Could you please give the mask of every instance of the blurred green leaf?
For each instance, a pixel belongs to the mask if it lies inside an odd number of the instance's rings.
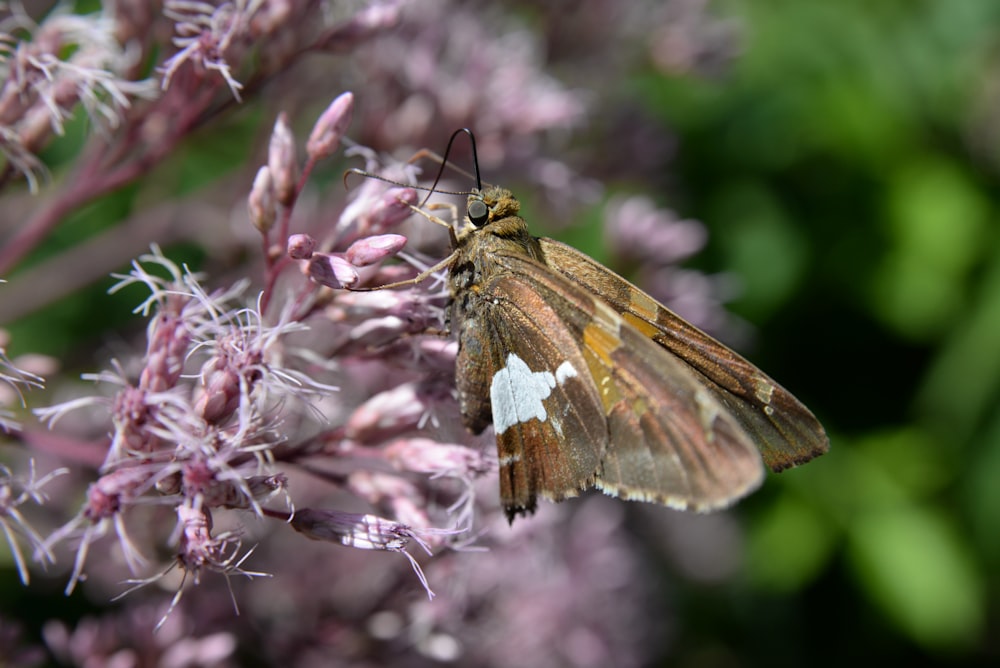
[[[936,510],[918,506],[906,506],[888,510],[876,510],[858,518],[848,529],[850,560],[868,594],[902,630],[920,644],[930,648],[945,649],[970,645],[981,633],[984,621],[984,581],[977,571],[969,547],[948,518]]]
[[[873,287],[874,311],[882,320],[910,339],[926,339],[944,331],[963,305],[967,275],[981,257],[989,237],[986,228],[991,206],[976,185],[955,163],[937,156],[927,156],[902,165],[890,175],[886,196],[887,222],[891,248],[877,274]]]
[[[742,182],[733,184],[716,195],[711,215],[715,220],[724,221],[724,229],[717,242],[725,255],[724,265],[736,273],[741,282],[742,291],[737,301],[740,309],[755,321],[763,320],[789,297],[801,278],[808,260],[808,248],[795,224],[783,213],[780,201],[769,193],[761,184]]]
[[[972,453],[967,462],[968,482],[962,486],[963,494],[963,503],[971,519],[974,538],[983,553],[994,563],[1000,560],[1000,489],[997,478],[1000,473],[1000,412],[993,415],[980,440],[982,446],[980,450]]]
[[[951,437],[954,454],[962,440],[968,437],[981,417],[996,405],[995,394],[1000,386],[1000,251],[992,247],[993,257],[989,268],[970,299],[972,305],[961,315],[930,369],[917,397],[917,403],[922,414],[932,418],[939,429]]]
[[[854,450],[862,457],[864,466],[881,469],[905,490],[904,499],[923,499],[941,490],[954,478],[957,467],[950,461],[945,448],[927,432],[913,425],[869,435],[856,444]]]
[[[837,535],[825,517],[800,498],[790,495],[784,495],[764,512],[755,518],[749,538],[747,564],[751,577],[760,587],[786,593],[794,592],[813,581],[830,559],[837,542]]]
[[[828,521],[832,521],[843,530],[857,518],[876,508],[896,507],[910,503],[916,498],[917,494],[898,473],[908,468],[896,461],[887,460],[880,452],[886,439],[899,438],[890,432],[877,432],[852,440],[841,438],[832,439],[831,451],[817,461],[817,465],[795,470],[795,476],[787,476],[786,484],[794,486],[800,495],[811,499],[812,503],[822,507]]]

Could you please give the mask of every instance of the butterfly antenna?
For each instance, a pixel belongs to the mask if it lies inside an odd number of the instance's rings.
[[[440,167],[432,185],[429,190],[428,194],[421,203],[420,207],[424,206],[432,193],[434,192],[439,181],[448,162],[448,158],[453,144],[459,134],[464,133],[468,135],[471,145],[477,192],[482,190],[480,171],[478,163],[478,157],[475,139],[473,132],[468,128],[460,128],[453,133],[448,142]]]

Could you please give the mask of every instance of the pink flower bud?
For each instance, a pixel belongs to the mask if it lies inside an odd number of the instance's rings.
[[[403,551],[412,536],[412,531],[398,522],[372,515],[363,515],[330,510],[320,510],[306,508],[297,510],[290,522],[293,529],[314,540],[336,542],[347,546],[370,550]]]
[[[329,106],[320,117],[313,128],[306,146],[307,152],[312,159],[317,160],[331,155],[338,146],[349,126],[353,117],[354,95],[350,92],[345,92],[336,98]]]
[[[413,213],[409,206],[417,204],[418,196],[416,189],[410,188],[391,188],[385,192],[373,207],[368,217],[368,229],[374,232],[393,228],[407,219]]]
[[[137,490],[147,484],[152,476],[150,470],[144,467],[129,467],[116,470],[105,474],[89,486],[87,493],[87,501],[83,513],[85,518],[93,522],[110,517],[121,511],[122,507],[132,502],[139,494]]]
[[[274,183],[274,190],[279,202],[285,205],[291,204],[295,196],[296,162],[294,139],[287,121],[287,115],[282,111],[276,122],[270,140],[268,158],[268,164]]]
[[[161,312],[152,322],[148,336],[149,340],[146,357],[146,363],[141,373],[139,385],[141,389],[157,392],[166,390],[175,386],[180,378],[191,338],[191,335],[181,317]]]
[[[295,234],[288,237],[287,249],[287,253],[290,258],[296,260],[306,260],[311,257],[316,246],[316,241],[309,234]]]
[[[387,257],[394,255],[404,247],[407,241],[407,237],[397,234],[384,234],[363,238],[353,243],[345,253],[345,258],[352,264],[359,267],[369,266],[378,262]]]
[[[360,279],[358,272],[349,262],[339,255],[326,253],[314,253],[309,260],[308,275],[314,281],[322,285],[336,289],[341,289],[351,287],[357,284]]]
[[[204,386],[200,395],[195,403],[195,413],[211,424],[220,423],[231,415],[239,405],[240,391],[240,379],[235,369],[228,368],[225,363],[216,359],[206,363],[203,369]]]
[[[271,229],[276,218],[276,205],[273,179],[269,167],[263,165],[257,172],[248,200],[248,209],[251,222],[262,234],[266,234]]]
[[[418,426],[429,409],[422,385],[414,382],[408,382],[379,393],[373,396],[356,408],[346,422],[346,435],[353,440],[371,443],[379,441],[389,435],[395,435]]]
[[[409,527],[404,524],[371,514],[364,515],[327,510],[305,508],[296,510],[289,522],[293,529],[314,540],[335,542],[343,545],[360,549],[399,552],[407,557],[417,576],[430,598],[434,596],[426,578],[418,563],[406,550],[409,543],[414,542],[430,554],[429,546]]]
[[[385,455],[388,461],[401,470],[433,474],[467,475],[486,471],[490,468],[481,454],[476,450],[462,445],[441,443],[425,438],[408,438],[394,441],[385,448]]]

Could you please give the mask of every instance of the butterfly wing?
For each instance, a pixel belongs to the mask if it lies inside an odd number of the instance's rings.
[[[462,321],[459,368],[485,366],[459,380],[460,398],[469,422],[466,403],[476,404],[470,395],[489,396],[501,465],[501,497],[509,516],[532,509],[537,495],[559,500],[591,485],[622,498],[660,502],[674,507],[706,510],[724,506],[758,486],[763,474],[760,455],[738,421],[703,384],[695,372],[623,319],[607,304],[548,267],[517,254],[500,254],[493,258],[502,268],[480,287],[475,315]]]
[[[553,240],[539,239],[546,261],[571,282],[595,293],[619,313],[625,321],[685,364],[704,384],[716,399],[750,436],[761,452],[764,462],[772,469],[777,471],[803,463],[827,451],[829,443],[822,426],[809,410],[790,393],[745,359],[667,309],[624,279],[574,248]]]

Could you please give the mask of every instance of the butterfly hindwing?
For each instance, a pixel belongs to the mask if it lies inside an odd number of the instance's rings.
[[[624,279],[574,248],[553,240],[542,238],[539,242],[548,264],[571,282],[594,293],[613,308],[640,333],[651,339],[682,361],[699,377],[718,402],[728,410],[760,450],[766,465],[777,471],[805,462],[827,451],[829,446],[824,430],[812,413],[790,393],[745,359],[673,313]]]
[[[509,517],[534,510],[538,495],[557,501],[574,495],[592,484],[608,442],[608,432],[599,397],[586,374],[586,362],[570,331],[560,327],[552,306],[538,299],[523,281],[508,281],[501,277],[488,283],[478,294],[468,314],[460,320],[458,368],[466,371],[457,376],[459,401],[466,424],[476,432],[492,421],[496,433],[500,471],[501,501]],[[573,448],[553,448],[545,444],[573,442]]]
[[[611,364],[605,368],[620,399],[608,405],[608,422],[612,447],[605,456],[597,485],[608,493],[634,500],[655,501],[675,508],[705,510],[723,507],[757,487],[762,480],[763,468],[760,455],[739,425],[680,361],[666,353],[601,302],[596,302],[604,311],[589,327],[603,327],[620,337],[620,346],[609,354]]]

